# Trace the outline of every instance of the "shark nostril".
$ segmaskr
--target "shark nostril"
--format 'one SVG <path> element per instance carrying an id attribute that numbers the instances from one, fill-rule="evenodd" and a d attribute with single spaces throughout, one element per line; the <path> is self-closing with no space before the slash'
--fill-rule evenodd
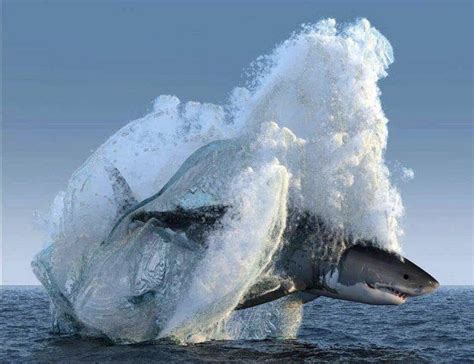
<path id="1" fill-rule="evenodd" d="M 409 278 L 408 274 L 404 274 L 403 278 L 406 280 L 410 279 Z"/>

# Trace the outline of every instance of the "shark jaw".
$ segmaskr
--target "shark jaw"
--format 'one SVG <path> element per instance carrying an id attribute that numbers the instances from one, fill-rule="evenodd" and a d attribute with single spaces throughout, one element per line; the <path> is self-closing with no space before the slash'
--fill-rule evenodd
<path id="1" fill-rule="evenodd" d="M 403 292 L 403 289 L 399 289 L 388 286 L 381 285 L 377 284 L 377 283 L 373 285 L 369 283 L 365 283 L 370 289 L 382 291 L 382 292 L 396 297 L 401 300 L 400 304 L 405 302 L 406 300 L 410 295 L 409 293 Z"/>
<path id="2" fill-rule="evenodd" d="M 348 286 L 338 282 L 330 288 L 312 289 L 309 292 L 316 295 L 324 296 L 336 299 L 344 300 L 375 305 L 400 305 L 406 302 L 407 298 L 412 296 L 410 294 L 402 290 L 386 286 L 376 284 L 364 283 L 363 282 Z"/>
<path id="3" fill-rule="evenodd" d="M 400 305 L 406 302 L 410 298 L 422 295 L 427 293 L 418 293 L 410 292 L 402 288 L 383 284 L 362 282 L 351 285 L 346 285 L 338 282 L 335 284 L 327 287 L 307 290 L 313 294 L 343 300 L 375 305 Z"/>

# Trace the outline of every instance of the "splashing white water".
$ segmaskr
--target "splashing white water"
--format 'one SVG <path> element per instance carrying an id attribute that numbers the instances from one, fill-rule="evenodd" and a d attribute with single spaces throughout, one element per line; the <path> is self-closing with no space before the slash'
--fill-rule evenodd
<path id="1" fill-rule="evenodd" d="M 237 173 L 229 190 L 241 218 L 226 222 L 224 230 L 211 237 L 205 258 L 197 267 L 190 290 L 176 310 L 163 334 L 184 330 L 194 316 L 208 317 L 197 325 L 193 320 L 192 329 L 180 335 L 186 337 L 210 325 L 220 322 L 228 316 L 247 287 L 252 284 L 279 244 L 282 231 L 281 221 L 285 215 L 288 201 L 309 210 L 334 224 L 365 238 L 375 237 L 381 246 L 399 251 L 402 232 L 399 221 L 404 211 L 399 194 L 390 181 L 384 157 L 387 140 L 387 121 L 381 107 L 378 80 L 386 75 L 386 69 L 393 60 L 391 47 L 387 40 L 364 19 L 339 30 L 333 19 L 309 25 L 275 48 L 271 54 L 261 57 L 252 65 L 247 88 L 235 88 L 226 106 L 193 102 L 182 104 L 176 96 L 158 96 L 150 114 L 123 127 L 96 151 L 72 177 L 65 192 L 59 193 L 54 202 L 51 217 L 51 238 L 56 249 L 53 266 L 60 290 L 67 296 L 71 291 L 84 262 L 107 236 L 118 217 L 108 172 L 112 165 L 121 172 L 139 201 L 157 192 L 173 175 L 188 156 L 198 148 L 212 141 L 237 137 L 256 152 L 252 170 Z"/>
<path id="2" fill-rule="evenodd" d="M 238 303 L 246 289 L 252 285 L 269 262 L 280 243 L 286 224 L 286 209 L 289 175 L 285 168 L 274 161 L 257 170 L 251 168 L 244 171 L 234 182 L 230 188 L 233 206 L 238 206 L 239 218 L 227 215 L 222 222 L 225 228 L 208 238 L 209 246 L 206 256 L 197 268 L 192 282 L 188 291 L 178 306 L 174 315 L 161 335 L 165 336 L 171 333 L 186 340 L 189 333 L 202 332 L 210 325 L 223 319 Z M 195 318 L 199 313 L 199 319 Z"/>

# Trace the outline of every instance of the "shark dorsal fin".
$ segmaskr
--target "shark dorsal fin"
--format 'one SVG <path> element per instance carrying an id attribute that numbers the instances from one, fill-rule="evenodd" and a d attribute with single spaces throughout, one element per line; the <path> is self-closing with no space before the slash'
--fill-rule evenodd
<path id="1" fill-rule="evenodd" d="M 105 169 L 111 182 L 113 197 L 117 210 L 117 218 L 121 216 L 127 211 L 139 202 L 136 199 L 130 186 L 119 170 L 119 169 L 113 166 L 106 166 Z"/>

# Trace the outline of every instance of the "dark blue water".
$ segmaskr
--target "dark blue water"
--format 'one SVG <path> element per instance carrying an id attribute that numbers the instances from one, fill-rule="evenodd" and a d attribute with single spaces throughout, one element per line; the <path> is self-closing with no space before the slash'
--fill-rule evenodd
<path id="1" fill-rule="evenodd" d="M 169 341 L 137 345 L 117 346 L 105 340 L 55 335 L 50 332 L 50 320 L 47 294 L 41 287 L 2 287 L 0 307 L 0 362 L 75 362 L 160 362 L 191 362 L 226 361 L 249 362 L 371 362 L 439 362 L 474 363 L 474 287 L 443 287 L 433 295 L 410 300 L 403 306 L 372 306 L 322 298 L 316 300 L 305 307 L 305 315 L 297 340 L 282 340 L 212 342 L 195 345 L 181 346 Z"/>

